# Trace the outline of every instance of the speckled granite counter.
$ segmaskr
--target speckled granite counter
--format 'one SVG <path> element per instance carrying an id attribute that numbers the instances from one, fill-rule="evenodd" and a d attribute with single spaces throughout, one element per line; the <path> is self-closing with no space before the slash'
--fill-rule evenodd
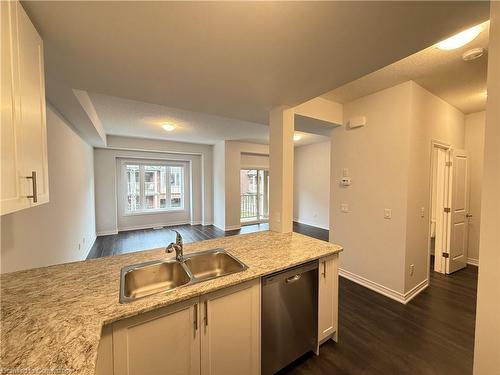
<path id="1" fill-rule="evenodd" d="M 225 249 L 246 264 L 250 269 L 239 273 L 179 288 L 169 292 L 152 296 L 127 304 L 119 304 L 120 271 L 123 266 L 151 260 L 172 258 L 171 254 L 166 255 L 163 249 L 158 249 L 10 273 L 1 276 L 1 373 L 48 373 L 93 374 L 95 366 L 102 325 L 115 321 L 252 279 L 331 254 L 342 251 L 340 246 L 317 240 L 298 234 L 281 234 L 270 232 L 260 232 L 199 242 L 185 245 L 185 253 L 220 247 Z"/>

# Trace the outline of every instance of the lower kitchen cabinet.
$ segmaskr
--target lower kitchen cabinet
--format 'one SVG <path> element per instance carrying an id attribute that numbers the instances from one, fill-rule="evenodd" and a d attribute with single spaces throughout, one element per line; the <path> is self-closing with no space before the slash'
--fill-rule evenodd
<path id="1" fill-rule="evenodd" d="M 260 280 L 255 280 L 243 284 L 221 290 L 180 303 L 119 321 L 103 328 L 96 366 L 96 375 L 162 375 L 243 374 L 247 375 L 260 373 Z"/>
<path id="2" fill-rule="evenodd" d="M 202 297 L 200 304 L 203 308 L 203 327 L 201 335 L 201 375 L 251 375 L 260 373 L 260 283 L 258 279 L 253 282 L 218 291 Z"/>
<path id="3" fill-rule="evenodd" d="M 113 367 L 115 375 L 178 374 L 195 375 L 200 373 L 200 350 L 198 312 L 198 299 L 185 302 L 136 316 L 113 324 L 112 344 L 113 348 Z"/>
<path id="4" fill-rule="evenodd" d="M 338 313 L 338 254 L 319 259 L 318 286 L 318 344 L 321 344 L 331 338 L 337 342 Z"/>

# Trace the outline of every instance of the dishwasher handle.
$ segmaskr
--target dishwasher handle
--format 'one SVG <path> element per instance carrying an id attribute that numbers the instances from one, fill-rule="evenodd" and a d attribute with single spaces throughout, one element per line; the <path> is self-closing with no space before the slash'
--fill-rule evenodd
<path id="1" fill-rule="evenodd" d="M 311 262 L 277 272 L 273 274 L 266 276 L 262 277 L 262 285 L 265 286 L 276 283 L 281 283 L 290 284 L 295 282 L 301 279 L 303 275 L 309 271 L 318 270 L 318 261 L 316 260 Z"/>
<path id="2" fill-rule="evenodd" d="M 292 283 L 298 281 L 301 277 L 301 275 L 299 274 L 297 274 L 293 276 L 285 279 L 285 282 L 288 283 Z"/>

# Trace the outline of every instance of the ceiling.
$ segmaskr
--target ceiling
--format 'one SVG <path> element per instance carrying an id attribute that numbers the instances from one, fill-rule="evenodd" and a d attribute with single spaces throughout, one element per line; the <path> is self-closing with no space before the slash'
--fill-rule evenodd
<path id="1" fill-rule="evenodd" d="M 269 143 L 269 127 L 265 125 L 196 112 L 173 108 L 99 94 L 89 93 L 90 100 L 104 128 L 106 134 L 133 137 L 168 140 L 184 142 L 207 144 L 214 144 L 222 140 L 234 140 L 265 144 Z M 295 142 L 295 146 L 299 146 L 329 140 L 328 137 L 302 132 L 296 132 L 301 135 L 301 139 Z M 167 123 L 175 126 L 175 130 L 170 132 L 165 131 L 161 126 Z"/>
<path id="2" fill-rule="evenodd" d="M 462 54 L 470 49 L 481 47 L 487 50 L 489 38 L 489 21 L 483 24 L 483 30 L 476 39 L 464 46 L 454 50 L 445 51 L 432 46 L 365 76 L 342 86 L 322 96 L 323 98 L 344 104 L 360 97 L 365 96 L 409 80 L 413 80 L 426 89 L 444 100 L 466 114 L 484 110 L 486 106 L 487 72 L 487 53 L 475 60 L 466 62 L 462 58 Z"/>
<path id="3" fill-rule="evenodd" d="M 24 1 L 23 5 L 44 40 L 47 95 L 50 102 L 66 117 L 71 118 L 65 112 L 74 109 L 75 100 L 68 101 L 67 89 L 76 89 L 168 107 L 238 119 L 253 123 L 268 124 L 268 110 L 280 105 L 294 106 L 412 54 L 471 25 L 487 20 L 489 16 L 489 2 L 474 1 L 412 2 L 216 2 Z M 118 114 L 113 110 L 111 125 L 103 123 L 116 131 Z M 234 123 L 245 128 L 245 123 Z"/>

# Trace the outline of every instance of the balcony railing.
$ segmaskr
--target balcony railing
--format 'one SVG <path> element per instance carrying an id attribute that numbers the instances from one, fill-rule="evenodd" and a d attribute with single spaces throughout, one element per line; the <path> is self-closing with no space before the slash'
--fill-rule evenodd
<path id="1" fill-rule="evenodd" d="M 256 220 L 258 219 L 257 214 L 258 214 L 257 207 L 257 194 L 241 194 L 241 219 L 244 220 L 248 220 L 252 219 Z"/>

